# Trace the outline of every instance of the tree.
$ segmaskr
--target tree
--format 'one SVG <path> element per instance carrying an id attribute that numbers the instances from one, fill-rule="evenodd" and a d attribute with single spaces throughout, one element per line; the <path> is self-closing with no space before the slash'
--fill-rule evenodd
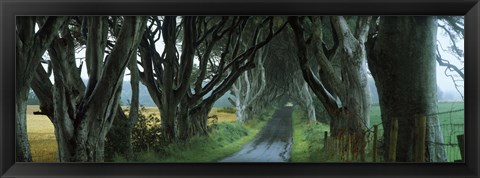
<path id="1" fill-rule="evenodd" d="M 409 162 L 414 161 L 414 146 L 415 140 L 413 136 L 414 132 L 415 119 L 417 119 L 421 116 L 427 116 L 427 142 L 426 161 L 435 162 L 439 162 L 446 161 L 446 152 L 442 145 L 443 141 L 442 133 L 436 113 L 437 113 L 436 80 L 435 52 L 436 30 L 435 17 L 381 17 L 378 27 L 378 34 L 373 32 L 369 41 L 369 53 L 368 64 L 374 78 L 379 94 L 382 122 L 384 130 L 384 140 L 388 143 L 391 123 L 393 119 L 398 119 L 398 136 L 396 156 L 396 161 L 405 162 Z M 387 151 L 389 145 L 385 145 Z"/>
<path id="2" fill-rule="evenodd" d="M 255 68 L 244 72 L 239 78 L 232 86 L 231 90 L 235 99 L 233 102 L 236 108 L 236 115 L 237 121 L 244 122 L 252 118 L 253 114 L 255 113 L 253 107 L 257 107 L 256 102 L 264 92 L 267 84 L 265 74 L 264 62 L 267 54 L 268 54 L 267 47 L 263 47 L 258 53 L 257 58 L 255 62 Z"/>
<path id="3" fill-rule="evenodd" d="M 104 151 L 105 137 L 109 130 L 119 108 L 120 85 L 123 78 L 123 73 L 128 63 L 129 59 L 136 55 L 137 47 L 145 27 L 145 20 L 141 17 L 125 17 L 115 45 L 109 55 L 104 59 L 104 52 L 107 45 L 107 36 L 108 26 L 106 17 L 87 17 L 88 30 L 86 60 L 90 79 L 86 89 L 80 77 L 80 72 L 75 63 L 75 41 L 73 35 L 67 27 L 62 30 L 61 37 L 56 38 L 48 50 L 53 67 L 53 73 L 55 77 L 55 83 L 53 87 L 53 121 L 58 145 L 59 161 L 101 162 L 104 158 Z M 36 81 L 35 85 L 39 94 L 46 89 Z M 44 71 L 37 71 L 37 78 L 45 78 Z M 48 102 L 48 93 L 41 96 Z"/>
<path id="4" fill-rule="evenodd" d="M 291 37 L 294 34 L 289 31 L 285 30 L 269 43 L 269 53 L 265 63 L 267 74 L 267 89 L 264 95 L 271 95 L 276 96 L 274 99 L 282 95 L 288 96 L 288 98 L 301 106 L 307 114 L 307 119 L 310 121 L 316 121 L 316 110 L 313 104 L 313 100 L 310 89 L 308 85 L 303 78 L 301 70 L 297 62 L 298 56 L 294 53 L 292 53 L 291 49 L 295 49 L 295 43 Z M 270 100 L 263 104 L 271 104 Z M 309 64 L 310 65 L 315 66 L 314 62 Z"/>
<path id="5" fill-rule="evenodd" d="M 362 150 L 366 145 L 365 139 L 369 121 L 370 101 L 367 83 L 365 43 L 369 28 L 369 24 L 371 17 L 360 17 L 350 20 L 355 20 L 355 25 L 349 25 L 347 19 L 340 17 L 289 17 L 289 22 L 293 30 L 298 51 L 298 60 L 302 73 L 303 77 L 315 94 L 322 102 L 327 111 L 332 118 L 330 122 L 331 135 L 335 137 L 348 134 L 353 136 L 354 150 Z M 324 27 L 332 32 L 333 38 L 333 45 L 327 45 L 324 41 L 323 31 Z M 319 67 L 318 76 L 312 69 L 308 62 L 312 59 L 316 61 Z M 327 22 L 331 23 L 323 24 L 322 22 Z"/>
<path id="6" fill-rule="evenodd" d="M 208 113 L 217 99 L 225 94 L 244 71 L 255 67 L 255 55 L 257 51 L 268 43 L 274 37 L 273 24 L 273 17 L 267 17 L 254 24 L 252 18 L 246 17 L 184 17 L 180 19 L 175 17 L 164 17 L 162 22 L 159 17 L 155 17 L 142 42 L 142 65 L 145 71 L 141 75 L 144 82 L 162 114 L 162 135 L 165 145 L 177 139 L 184 140 L 196 135 L 204 135 L 208 134 L 206 125 Z M 242 46 L 241 40 L 245 30 L 250 24 L 254 30 L 254 36 L 248 40 L 246 47 Z M 193 69 L 192 64 L 195 57 L 199 62 L 198 75 L 193 85 L 190 77 Z M 156 49 L 155 43 L 161 38 L 157 35 L 161 28 L 162 38 L 165 44 L 162 56 Z M 176 40 L 180 37 L 184 39 L 181 45 L 181 56 L 177 55 Z M 262 39 L 258 37 L 262 30 L 266 30 L 268 35 Z M 179 32 L 183 32 L 181 36 Z"/>
<path id="7" fill-rule="evenodd" d="M 26 118 L 26 112 L 28 95 L 30 88 L 30 84 L 34 76 L 34 73 L 28 71 L 36 71 L 41 59 L 47 48 L 53 40 L 58 31 L 67 19 L 67 17 L 49 17 L 42 23 L 38 23 L 37 19 L 33 17 L 18 17 L 16 21 L 16 111 L 15 115 L 16 127 L 16 160 L 24 162 L 27 161 L 32 161 L 27 133 Z M 35 30 L 36 23 L 40 27 L 38 31 Z"/>

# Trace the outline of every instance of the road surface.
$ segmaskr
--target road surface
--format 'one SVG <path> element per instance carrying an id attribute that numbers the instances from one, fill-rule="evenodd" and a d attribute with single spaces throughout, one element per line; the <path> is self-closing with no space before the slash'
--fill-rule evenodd
<path id="1" fill-rule="evenodd" d="M 275 112 L 264 128 L 260 131 L 252 141 L 243 146 L 243 148 L 238 152 L 220 161 L 221 162 L 288 162 L 290 158 L 290 154 L 292 143 L 292 121 L 291 117 L 292 113 L 292 107 L 283 107 Z"/>

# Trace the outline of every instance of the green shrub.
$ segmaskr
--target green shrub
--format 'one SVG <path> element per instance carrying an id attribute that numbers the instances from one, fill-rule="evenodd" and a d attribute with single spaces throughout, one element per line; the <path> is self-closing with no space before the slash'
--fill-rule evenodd
<path id="1" fill-rule="evenodd" d="M 138 120 L 135 126 L 132 131 L 132 144 L 134 152 L 142 151 L 147 149 L 150 150 L 159 150 L 161 141 L 160 140 L 160 135 L 161 131 L 160 126 L 160 118 L 155 116 L 153 113 L 147 116 L 141 113 L 145 113 L 143 107 L 139 113 Z"/>

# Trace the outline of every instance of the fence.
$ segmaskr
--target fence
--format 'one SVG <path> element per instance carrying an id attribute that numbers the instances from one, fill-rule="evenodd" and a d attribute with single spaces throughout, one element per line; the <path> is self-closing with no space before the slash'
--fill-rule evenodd
<path id="1" fill-rule="evenodd" d="M 390 138 L 386 144 L 384 139 L 383 141 L 384 133 L 383 123 L 379 123 L 371 126 L 363 136 L 356 136 L 349 134 L 342 134 L 335 136 L 329 136 L 329 132 L 325 131 L 324 136 L 324 148 L 330 159 L 334 159 L 346 162 L 352 161 L 371 162 L 395 162 L 398 134 L 398 119 L 392 119 L 389 136 Z M 413 154 L 415 162 L 424 162 L 427 153 L 425 151 L 427 146 L 441 146 L 445 148 L 447 156 L 448 162 L 463 161 L 463 142 L 464 126 L 463 119 L 461 123 L 456 122 L 452 116 L 453 113 L 463 112 L 463 109 L 431 114 L 424 116 L 417 116 L 415 120 L 415 126 L 413 129 L 413 134 L 415 142 L 413 150 Z M 426 134 L 426 130 L 432 130 L 439 127 L 442 129 L 443 142 L 433 141 L 427 141 Z M 442 123 L 435 125 L 427 124 L 426 116 L 436 115 L 442 118 Z M 388 150 L 384 149 L 385 145 L 388 145 Z M 364 141 L 360 138 L 366 138 Z"/>

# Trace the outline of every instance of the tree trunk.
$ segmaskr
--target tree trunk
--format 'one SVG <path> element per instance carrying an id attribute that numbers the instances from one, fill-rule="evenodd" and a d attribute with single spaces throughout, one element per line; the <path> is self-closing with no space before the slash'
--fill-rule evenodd
<path id="1" fill-rule="evenodd" d="M 381 112 L 384 130 L 384 136 L 385 144 L 389 139 L 390 120 L 394 119 L 398 119 L 398 136 L 396 156 L 396 161 L 403 162 L 410 162 L 414 161 L 414 119 L 419 115 L 427 115 L 427 143 L 435 142 L 438 143 L 434 145 L 428 144 L 428 152 L 427 161 L 436 162 L 446 161 L 446 152 L 442 145 L 443 141 L 442 134 L 437 115 L 429 115 L 437 112 L 436 83 L 435 45 L 436 41 L 436 28 L 435 17 L 381 17 L 378 35 L 369 56 L 369 65 L 375 80 L 379 95 Z M 385 145 L 385 150 L 388 150 L 388 145 Z"/>
<path id="2" fill-rule="evenodd" d="M 195 17 L 184 17 L 183 32 L 184 38 L 182 46 L 182 54 L 179 59 L 177 56 L 176 44 L 177 40 L 177 20 L 175 16 L 167 16 L 165 18 L 163 28 L 162 26 L 163 37 L 165 44 L 165 58 L 163 63 L 164 69 L 162 81 L 163 83 L 162 88 L 161 115 L 161 128 L 162 132 L 161 137 L 163 144 L 169 144 L 178 138 L 176 129 L 177 127 L 176 122 L 178 105 L 183 99 L 187 93 L 187 90 L 190 90 L 190 76 L 192 71 L 194 50 L 193 52 L 194 43 L 196 38 Z"/>
<path id="3" fill-rule="evenodd" d="M 28 139 L 26 119 L 27 102 L 28 92 L 29 88 L 23 87 L 17 87 L 16 92 L 16 128 L 16 161 L 23 162 L 30 162 L 32 161 L 29 142 Z"/>
<path id="4" fill-rule="evenodd" d="M 131 159 L 133 155 L 132 134 L 132 132 L 138 120 L 140 103 L 139 102 L 139 77 L 140 79 L 137 63 L 136 57 L 134 57 L 131 61 L 129 68 L 131 73 L 131 80 L 132 96 L 130 106 L 129 118 L 127 134 L 128 143 L 127 156 L 128 159 Z"/>
<path id="5" fill-rule="evenodd" d="M 325 51 L 322 36 L 322 27 L 320 18 L 313 18 L 311 28 L 312 32 L 311 42 L 308 46 L 304 36 L 305 31 L 301 27 L 299 19 L 294 17 L 289 18 L 289 21 L 295 34 L 299 61 L 303 77 L 317 96 L 322 102 L 331 117 L 330 129 L 332 137 L 339 137 L 351 134 L 354 145 L 353 149 L 357 151 L 361 150 L 365 145 L 366 130 L 368 127 L 370 107 L 370 102 L 367 84 L 365 58 L 366 53 L 364 45 L 369 26 L 370 17 L 359 17 L 357 20 L 357 26 L 354 33 L 350 28 L 345 18 L 341 17 L 332 17 L 331 22 L 335 30 L 334 31 L 338 45 L 338 49 L 332 48 L 335 52 L 333 56 L 325 55 L 329 50 Z M 309 58 L 315 58 L 320 68 L 318 77 L 317 77 L 308 62 Z M 333 62 L 339 61 L 341 74 L 339 77 Z"/>
<path id="6" fill-rule="evenodd" d="M 312 97 L 310 93 L 310 90 L 307 83 L 305 81 L 304 84 L 302 86 L 302 90 L 298 92 L 301 92 L 301 95 L 305 104 L 305 108 L 307 113 L 308 120 L 311 122 L 316 122 L 315 106 L 314 108 Z"/>
<path id="7" fill-rule="evenodd" d="M 30 84 L 34 76 L 35 72 L 40 60 L 48 47 L 58 33 L 60 28 L 68 18 L 66 17 L 48 17 L 43 25 L 39 25 L 40 29 L 35 34 L 35 29 L 36 19 L 33 17 L 18 17 L 16 24 L 17 33 L 16 34 L 16 104 L 16 111 L 15 116 L 16 128 L 16 161 L 23 162 L 28 162 L 32 161 L 27 133 L 26 118 L 26 113 L 28 94 L 30 88 Z"/>
<path id="8" fill-rule="evenodd" d="M 86 90 L 85 96 L 81 95 L 75 83 L 82 80 L 76 70 L 73 42 L 70 36 L 66 34 L 64 38 L 58 39 L 49 52 L 54 66 L 55 83 L 54 86 L 54 111 L 55 120 L 54 124 L 59 150 L 59 160 L 63 162 L 71 161 L 80 162 L 104 162 L 104 154 L 105 138 L 109 130 L 118 111 L 122 80 L 125 68 L 127 66 L 129 59 L 136 55 L 137 48 L 140 38 L 144 31 L 146 20 L 142 17 L 125 17 L 125 20 L 115 45 L 110 55 L 106 60 L 103 69 L 99 66 L 93 67 L 94 65 L 99 64 L 97 60 L 102 60 L 103 53 L 96 53 L 95 51 L 103 51 L 104 48 L 102 39 L 106 39 L 106 36 L 98 35 L 103 33 L 107 28 L 103 27 L 105 19 L 102 17 L 91 17 L 89 36 L 90 39 L 87 45 L 87 56 L 91 58 L 92 65 L 89 70 L 92 78 L 98 81 L 90 82 Z M 93 75 L 97 72 L 101 72 L 101 75 Z M 99 48 L 92 51 L 91 48 Z"/>
<path id="9" fill-rule="evenodd" d="M 133 158 L 132 132 L 138 120 L 139 112 L 139 75 L 137 65 L 137 61 L 135 57 L 130 60 L 129 68 L 131 77 L 130 81 L 132 92 L 128 118 L 124 113 L 121 107 L 118 107 L 118 112 L 115 119 L 111 129 L 107 135 L 106 152 L 108 153 L 106 156 L 106 160 L 112 161 L 114 154 L 119 154 L 130 160 Z"/>

